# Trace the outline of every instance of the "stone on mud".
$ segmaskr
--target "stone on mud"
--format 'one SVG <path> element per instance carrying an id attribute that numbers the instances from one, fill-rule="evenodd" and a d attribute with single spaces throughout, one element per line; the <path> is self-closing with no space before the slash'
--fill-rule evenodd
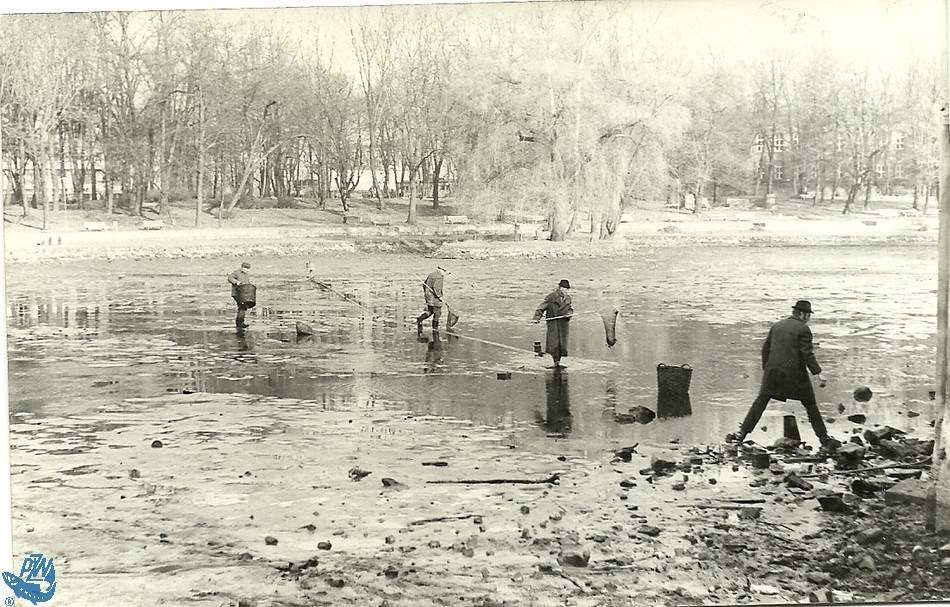
<path id="1" fill-rule="evenodd" d="M 884 426 L 872 429 L 867 429 L 864 433 L 864 440 L 871 445 L 877 445 L 881 440 L 885 440 L 893 438 L 900 431 L 890 426 Z"/>
<path id="2" fill-rule="evenodd" d="M 653 421 L 656 417 L 656 413 L 647 407 L 637 405 L 639 406 L 633 407 L 629 410 L 629 415 L 633 416 L 638 423 L 647 424 Z"/>
<path id="3" fill-rule="evenodd" d="M 279 541 L 275 538 L 271 536 L 265 536 L 265 544 L 270 546 L 277 545 Z"/>
<path id="4" fill-rule="evenodd" d="M 557 558 L 558 563 L 563 566 L 582 567 L 586 567 L 590 559 L 590 551 L 584 548 L 578 546 L 564 549 L 560 552 Z"/>
<path id="5" fill-rule="evenodd" d="M 827 494 L 829 495 L 818 496 L 818 500 L 821 506 L 824 511 L 849 514 L 853 512 L 853 508 L 843 501 L 841 494 Z"/>
<path id="6" fill-rule="evenodd" d="M 931 492 L 932 487 L 931 483 L 915 479 L 906 479 L 897 483 L 891 488 L 886 490 L 884 495 L 886 504 L 898 504 L 923 505 L 927 503 Z"/>
<path id="7" fill-rule="evenodd" d="M 332 548 L 332 544 L 328 541 L 322 541 L 317 543 L 317 548 L 321 550 L 329 550 Z"/>
<path id="8" fill-rule="evenodd" d="M 856 469 L 861 463 L 865 454 L 865 448 L 861 446 L 852 443 L 848 443 L 841 446 L 835 453 L 835 461 L 838 468 L 845 469 Z"/>
<path id="9" fill-rule="evenodd" d="M 867 402 L 871 400 L 873 393 L 870 388 L 866 386 L 862 386 L 855 389 L 853 393 L 853 397 L 855 401 L 862 402 Z"/>
<path id="10" fill-rule="evenodd" d="M 651 537 L 657 537 L 661 533 L 661 529 L 655 526 L 649 525 L 644 525 L 639 529 L 639 533 Z"/>
<path id="11" fill-rule="evenodd" d="M 151 444 L 152 449 L 153 448 L 161 448 L 164 446 L 163 445 L 162 441 L 158 440 L 154 440 Z"/>
<path id="12" fill-rule="evenodd" d="M 855 536 L 856 541 L 863 546 L 867 546 L 882 541 L 886 534 L 884 530 L 878 527 L 870 528 L 859 531 Z"/>
<path id="13" fill-rule="evenodd" d="M 651 457 L 651 467 L 654 472 L 661 473 L 674 470 L 677 466 L 677 460 L 675 455 L 668 453 L 657 453 Z"/>
<path id="14" fill-rule="evenodd" d="M 362 470 L 360 467 L 357 466 L 352 468 L 348 471 L 348 475 L 351 480 L 355 481 L 359 481 L 371 474 L 371 472 Z"/>
<path id="15" fill-rule="evenodd" d="M 811 583 L 821 585 L 826 585 L 832 583 L 833 579 L 831 575 L 827 573 L 823 572 L 808 572 L 806 575 L 806 579 Z"/>
<path id="16" fill-rule="evenodd" d="M 805 491 L 810 491 L 813 489 L 813 485 L 809 482 L 803 479 L 794 472 L 790 472 L 785 476 L 783 480 L 789 487 L 801 489 Z"/>
<path id="17" fill-rule="evenodd" d="M 792 452 L 796 450 L 802 442 L 793 438 L 781 437 L 773 443 L 773 450 L 780 452 Z"/>
<path id="18" fill-rule="evenodd" d="M 738 511 L 737 515 L 740 520 L 754 520 L 760 518 L 762 510 L 762 508 L 758 507 L 743 507 Z"/>
<path id="19" fill-rule="evenodd" d="M 882 456 L 891 458 L 900 459 L 904 458 L 908 454 L 908 450 L 901 444 L 891 439 L 882 439 L 877 446 L 879 452 Z"/>
<path id="20" fill-rule="evenodd" d="M 895 485 L 894 481 L 890 481 L 885 479 L 869 478 L 857 478 L 852 481 L 851 486 L 852 492 L 860 496 L 865 496 L 885 490 Z"/>
<path id="21" fill-rule="evenodd" d="M 865 414 L 852 414 L 846 418 L 853 423 L 860 424 L 864 424 L 867 419 Z"/>

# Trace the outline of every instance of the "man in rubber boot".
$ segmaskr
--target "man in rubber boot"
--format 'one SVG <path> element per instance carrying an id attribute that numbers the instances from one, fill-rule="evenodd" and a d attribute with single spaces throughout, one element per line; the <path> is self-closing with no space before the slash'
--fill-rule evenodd
<path id="1" fill-rule="evenodd" d="M 227 279 L 231 284 L 231 295 L 237 304 L 236 327 L 239 331 L 250 326 L 245 323 L 245 315 L 248 308 L 240 299 L 238 295 L 238 287 L 242 284 L 250 283 L 249 271 L 251 267 L 251 263 L 244 261 L 239 268 L 228 275 Z"/>
<path id="2" fill-rule="evenodd" d="M 568 355 L 569 324 L 571 315 L 573 314 L 572 301 L 568 291 L 571 287 L 568 280 L 562 279 L 555 290 L 546 296 L 535 312 L 533 322 L 538 323 L 543 315 L 547 320 L 547 326 L 545 351 L 553 356 L 555 368 L 560 367 L 560 359 Z"/>
<path id="3" fill-rule="evenodd" d="M 742 442 L 755 427 L 771 399 L 785 401 L 789 399 L 800 401 L 806 410 L 810 422 L 823 447 L 833 450 L 840 446 L 840 442 L 830 437 L 818 407 L 814 390 L 808 376 L 809 371 L 818 378 L 820 385 L 825 386 L 820 376 L 821 368 L 814 355 L 811 330 L 807 325 L 812 315 L 812 308 L 809 301 L 799 299 L 793 307 L 791 316 L 775 323 L 771 328 L 762 348 L 763 377 L 759 393 L 743 422 L 738 433 L 728 435 L 726 440 Z"/>
<path id="4" fill-rule="evenodd" d="M 431 325 L 433 331 L 438 331 L 443 304 L 443 293 L 444 275 L 448 272 L 440 265 L 437 269 L 428 275 L 423 284 L 426 311 L 417 318 L 417 333 L 421 335 L 423 322 L 430 317 L 432 317 Z"/>

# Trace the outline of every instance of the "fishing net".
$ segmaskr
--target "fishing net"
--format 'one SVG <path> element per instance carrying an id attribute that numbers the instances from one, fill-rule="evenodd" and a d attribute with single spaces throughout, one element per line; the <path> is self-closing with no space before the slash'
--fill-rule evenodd
<path id="1" fill-rule="evenodd" d="M 448 329 L 452 329 L 456 325 L 459 320 L 459 316 L 452 311 L 453 310 L 446 305 L 447 315 L 447 321 L 446 319 Z"/>
<path id="2" fill-rule="evenodd" d="M 619 310 L 615 309 L 598 311 L 604 323 L 607 347 L 611 347 L 616 344 L 616 326 L 617 318 L 619 314 Z"/>

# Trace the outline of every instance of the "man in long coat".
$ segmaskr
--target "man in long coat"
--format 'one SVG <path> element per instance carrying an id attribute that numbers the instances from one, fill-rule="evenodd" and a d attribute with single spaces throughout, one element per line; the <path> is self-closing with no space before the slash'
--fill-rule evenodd
<path id="1" fill-rule="evenodd" d="M 839 442 L 829 436 L 823 419 L 818 408 L 815 393 L 808 375 L 809 371 L 821 381 L 821 368 L 814 355 L 811 331 L 807 324 L 812 314 L 810 301 L 800 300 L 793 307 L 791 316 L 775 323 L 771 328 L 762 348 L 763 377 L 759 393 L 741 425 L 738 435 L 730 437 L 741 442 L 756 426 L 771 399 L 785 401 L 789 399 L 800 401 L 804 406 L 811 424 L 822 446 L 832 448 L 840 446 Z"/>
<path id="2" fill-rule="evenodd" d="M 555 367 L 559 367 L 561 358 L 568 355 L 569 322 L 573 312 L 571 296 L 566 292 L 571 288 L 568 280 L 562 279 L 555 290 L 546 296 L 534 314 L 533 321 L 538 324 L 543 315 L 547 320 L 546 344 L 545 351 L 552 355 Z"/>

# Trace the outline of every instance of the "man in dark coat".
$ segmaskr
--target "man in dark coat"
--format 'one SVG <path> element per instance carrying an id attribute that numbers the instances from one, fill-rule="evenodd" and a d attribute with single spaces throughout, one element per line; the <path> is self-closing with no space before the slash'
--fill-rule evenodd
<path id="1" fill-rule="evenodd" d="M 437 269 L 428 275 L 423 284 L 426 311 L 417 318 L 417 332 L 421 334 L 423 321 L 432 316 L 432 327 L 433 331 L 439 331 L 439 322 L 443 305 L 443 293 L 444 277 L 446 270 L 440 266 Z"/>
<path id="2" fill-rule="evenodd" d="M 792 307 L 792 316 L 775 323 L 771 328 L 762 348 L 763 377 L 759 394 L 742 423 L 738 434 L 727 437 L 742 442 L 755 427 L 771 399 L 785 401 L 789 399 L 800 401 L 804 406 L 811 424 L 822 445 L 831 448 L 841 446 L 839 442 L 829 436 L 823 419 L 818 408 L 814 391 L 808 375 L 809 370 L 824 385 L 820 375 L 821 368 L 814 355 L 811 331 L 807 324 L 812 314 L 810 301 L 800 300 Z"/>
<path id="3" fill-rule="evenodd" d="M 231 295 L 237 303 L 237 307 L 236 326 L 239 331 L 249 326 L 244 322 L 246 311 L 249 307 L 244 305 L 238 295 L 238 287 L 242 284 L 250 283 L 250 278 L 248 272 L 251 267 L 251 263 L 244 261 L 238 269 L 230 273 L 227 278 L 228 282 L 231 283 Z"/>
<path id="4" fill-rule="evenodd" d="M 573 312 L 571 296 L 566 292 L 571 288 L 568 280 L 562 279 L 555 290 L 546 296 L 535 312 L 533 322 L 538 323 L 543 315 L 547 320 L 546 344 L 545 351 L 552 355 L 555 367 L 559 367 L 561 358 L 568 355 L 569 322 Z"/>

